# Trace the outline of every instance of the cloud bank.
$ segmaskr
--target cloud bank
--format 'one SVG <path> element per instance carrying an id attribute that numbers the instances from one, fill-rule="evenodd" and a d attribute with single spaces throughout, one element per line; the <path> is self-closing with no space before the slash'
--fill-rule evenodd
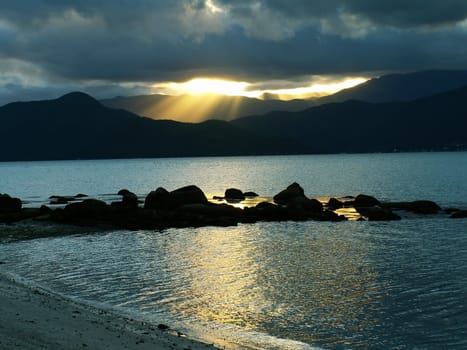
<path id="1" fill-rule="evenodd" d="M 287 81 L 292 84 L 311 76 L 354 76 L 378 72 L 409 71 L 435 68 L 452 69 L 467 69 L 467 0 L 394 0 L 390 1 L 358 0 L 170 0 L 80 0 L 3 0 L 0 5 L 0 103 L 13 99 L 22 99 L 35 96 L 40 98 L 70 89 L 83 89 L 104 98 L 115 94 L 134 94 L 147 92 L 151 84 L 164 81 L 181 81 L 200 76 L 212 76 L 235 79 L 264 86 L 269 81 Z"/>

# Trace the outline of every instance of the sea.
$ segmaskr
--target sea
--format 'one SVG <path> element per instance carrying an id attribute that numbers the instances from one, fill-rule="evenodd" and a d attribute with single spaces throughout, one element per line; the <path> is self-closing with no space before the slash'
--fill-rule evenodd
<path id="1" fill-rule="evenodd" d="M 261 222 L 224 228 L 216 227 L 169 229 L 158 231 L 100 230 L 62 226 L 63 235 L 34 239 L 16 240 L 0 243 L 0 273 L 13 276 L 74 301 L 154 324 L 166 324 L 189 337 L 230 349 L 467 349 L 467 219 L 451 219 L 443 213 L 423 216 L 400 213 L 402 220 L 386 222 L 349 221 L 343 222 Z M 434 200 L 443 208 L 467 208 L 467 152 L 424 153 L 357 154 L 249 157 L 226 157 L 18 162 L 0 163 L 0 192 L 22 198 L 25 206 L 35 207 L 47 202 L 50 195 L 74 195 L 80 193 L 109 201 L 119 197 L 115 194 L 123 187 L 135 193 L 142 199 L 152 190 L 161 187 L 171 190 L 194 183 L 209 196 L 222 195 L 227 188 L 233 187 L 271 197 L 295 181 L 304 188 L 307 196 L 315 198 L 354 196 L 361 193 L 371 195 L 382 201 Z M 38 224 L 35 228 L 19 226 L 18 230 L 45 230 Z"/>

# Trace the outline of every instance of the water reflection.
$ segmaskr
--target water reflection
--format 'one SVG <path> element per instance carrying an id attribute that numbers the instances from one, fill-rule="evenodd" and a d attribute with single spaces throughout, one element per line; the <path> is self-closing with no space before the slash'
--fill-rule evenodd
<path id="1" fill-rule="evenodd" d="M 373 248 L 371 242 L 361 239 L 357 245 L 349 235 L 332 233 L 331 226 L 321 225 L 317 231 L 316 223 L 285 223 L 282 230 L 275 224 L 275 228 L 269 231 L 267 223 L 227 229 L 200 229 L 180 244 L 180 240 L 168 246 L 168 254 L 172 264 L 186 267 L 183 273 L 189 298 L 171 305 L 172 311 L 184 317 L 195 317 L 207 322 L 228 323 L 246 329 L 269 333 L 282 338 L 299 339 L 306 342 L 330 345 L 342 344 L 348 336 L 354 338 L 360 334 L 367 334 L 380 323 L 374 310 L 380 308 L 379 300 L 384 294 L 376 273 L 369 264 L 368 253 Z"/>

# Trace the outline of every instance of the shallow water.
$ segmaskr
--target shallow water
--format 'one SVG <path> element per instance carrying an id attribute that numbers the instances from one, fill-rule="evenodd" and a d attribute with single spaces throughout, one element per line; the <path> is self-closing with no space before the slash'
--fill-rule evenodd
<path id="1" fill-rule="evenodd" d="M 17 274 L 54 291 L 151 322 L 169 324 L 191 336 L 231 347 L 242 346 L 271 349 L 306 349 L 315 347 L 335 349 L 465 349 L 467 345 L 467 221 L 448 219 L 441 216 L 407 217 L 397 222 L 340 222 L 336 223 L 304 222 L 261 223 L 225 228 L 170 229 L 161 232 L 143 231 L 123 231 L 83 234 L 82 229 L 72 236 L 39 239 L 0 245 L 0 271 Z M 466 153 L 278 157 L 182 159 L 174 159 L 174 175 L 171 181 L 163 181 L 170 170 L 140 171 L 141 180 L 130 181 L 138 175 L 126 168 L 130 164 L 139 169 L 148 169 L 160 162 L 170 164 L 170 159 L 86 162 L 45 163 L 51 174 L 65 167 L 72 174 L 72 168 L 102 169 L 94 173 L 95 181 L 104 170 L 117 172 L 123 179 L 93 183 L 86 180 L 74 183 L 64 194 L 87 191 L 91 194 L 115 193 L 120 187 L 127 187 L 142 194 L 155 186 L 163 185 L 170 189 L 193 182 L 211 193 L 220 193 L 231 185 L 271 196 L 293 181 L 300 182 L 309 195 L 343 195 L 364 192 L 389 200 L 434 199 L 442 205 L 467 207 L 467 190 L 465 181 Z M 37 186 L 43 179 L 30 182 L 31 190 L 22 195 L 45 196 L 39 189 L 54 189 L 54 183 Z M 26 176 L 19 163 L 15 163 L 15 171 Z M 33 167 L 44 169 L 44 164 L 26 164 Z M 249 174 L 242 178 L 234 177 L 234 170 L 239 174 Z M 221 172 L 223 162 L 229 171 Z M 212 177 L 220 173 L 217 184 Z M 149 173 L 153 178 L 152 184 L 148 184 Z M 65 187 L 67 179 L 57 185 Z"/>
<path id="2" fill-rule="evenodd" d="M 44 200 L 52 194 L 71 195 L 82 193 L 98 197 L 117 193 L 120 188 L 127 188 L 141 197 L 160 186 L 170 190 L 190 184 L 195 184 L 209 195 L 222 195 L 227 188 L 236 187 L 246 191 L 252 190 L 263 196 L 271 196 L 295 181 L 302 185 L 308 196 L 344 196 L 365 193 L 387 200 L 415 200 L 425 198 L 436 201 L 445 206 L 454 206 L 467 203 L 466 195 L 467 191 L 467 152 L 441 153 L 361 154 L 287 156 L 183 158 L 108 160 L 61 161 L 39 162 L 0 162 L 0 193 L 6 193 L 31 201 Z"/>

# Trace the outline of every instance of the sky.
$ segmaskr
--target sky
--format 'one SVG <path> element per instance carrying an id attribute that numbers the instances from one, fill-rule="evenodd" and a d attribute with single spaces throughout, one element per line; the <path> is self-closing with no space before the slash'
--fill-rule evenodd
<path id="1" fill-rule="evenodd" d="M 282 95 L 324 94 L 369 78 L 389 73 L 437 69 L 467 69 L 467 0 L 193 0 L 1 0 L 0 5 L 0 106 L 10 101 L 53 98 L 74 90 L 84 91 L 98 98 L 155 93 L 187 93 L 215 89 L 227 93 L 257 96 L 261 94 Z M 189 81 L 195 89 L 184 83 Z"/>

